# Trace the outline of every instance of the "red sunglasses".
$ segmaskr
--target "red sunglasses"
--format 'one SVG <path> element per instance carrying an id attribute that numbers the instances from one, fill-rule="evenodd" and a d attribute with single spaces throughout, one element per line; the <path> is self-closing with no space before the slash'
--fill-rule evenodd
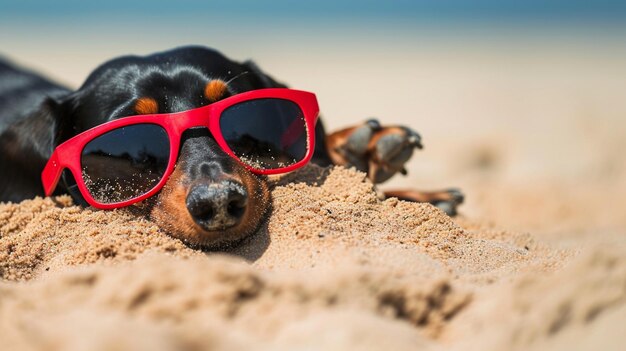
<path id="1" fill-rule="evenodd" d="M 46 196 L 52 194 L 65 167 L 71 172 L 82 195 L 91 206 L 101 209 L 112 209 L 131 205 L 152 196 L 160 190 L 174 170 L 178 155 L 182 133 L 190 128 L 205 127 L 211 132 L 218 145 L 229 155 L 255 174 L 276 174 L 288 172 L 303 166 L 311 159 L 315 145 L 314 131 L 319 109 L 315 95 L 309 92 L 287 89 L 272 88 L 245 92 L 196 109 L 175 113 L 140 115 L 117 119 L 92 128 L 68 140 L 56 147 L 42 173 L 42 182 Z"/>

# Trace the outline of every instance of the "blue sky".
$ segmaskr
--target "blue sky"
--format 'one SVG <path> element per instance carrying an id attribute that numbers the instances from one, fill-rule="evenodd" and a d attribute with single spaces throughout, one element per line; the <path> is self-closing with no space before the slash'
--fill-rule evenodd
<path id="1" fill-rule="evenodd" d="M 161 0 L 143 1 L 116 0 L 96 1 L 73 0 L 1 0 L 0 5 L 0 18 L 10 19 L 42 17 L 109 16 L 120 14 L 127 16 L 178 16 L 203 14 L 211 17 L 223 15 L 248 17 L 253 16 L 267 20 L 275 18 L 288 19 L 319 20 L 323 21 L 334 18 L 353 19 L 363 19 L 379 17 L 466 20 L 522 19 L 581 20 L 585 19 L 619 21 L 626 19 L 626 1 L 568 0 L 527 0 L 523 1 L 499 0 L 397 0 L 393 1 L 353 0 L 340 1 L 334 0 L 279 0 L 269 1 L 247 0 L 193 0 L 165 1 Z"/>
<path id="2" fill-rule="evenodd" d="M 365 42 L 397 40 L 406 42 L 406 38 L 447 36 L 464 38 L 473 36 L 483 38 L 488 36 L 506 38 L 519 35 L 541 38 L 551 35 L 570 40 L 595 40 L 600 37 L 621 40 L 626 34 L 626 1 L 588 0 L 402 0 L 282 0 L 265 1 L 255 0 L 158 0 L 145 1 L 124 0 L 0 0 L 0 44 L 14 46 L 25 38 L 30 41 L 36 36 L 54 41 L 78 41 L 109 40 L 133 42 L 141 39 L 182 38 L 191 42 L 203 42 L 201 38 L 233 38 L 275 42 L 289 38 L 302 41 L 318 38 L 348 43 L 356 38 Z"/>

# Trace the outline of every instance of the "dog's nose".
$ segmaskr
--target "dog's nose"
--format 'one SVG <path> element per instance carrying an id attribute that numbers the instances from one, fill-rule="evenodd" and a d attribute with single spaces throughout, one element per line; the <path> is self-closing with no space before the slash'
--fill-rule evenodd
<path id="1" fill-rule="evenodd" d="M 244 186 L 234 181 L 227 180 L 219 183 L 203 183 L 193 186 L 186 197 L 186 207 L 196 223 L 206 230 L 223 230 L 237 225 L 241 220 L 245 212 L 248 200 L 248 196 Z"/>

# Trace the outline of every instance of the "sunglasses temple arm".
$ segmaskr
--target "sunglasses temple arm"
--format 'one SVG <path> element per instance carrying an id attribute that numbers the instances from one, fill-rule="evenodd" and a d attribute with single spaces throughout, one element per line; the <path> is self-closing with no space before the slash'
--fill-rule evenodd
<path id="1" fill-rule="evenodd" d="M 54 191 L 57 185 L 61 175 L 63 168 L 60 163 L 57 152 L 55 151 L 50 158 L 46 164 L 42 173 L 41 177 L 44 190 L 46 196 L 50 196 Z"/>

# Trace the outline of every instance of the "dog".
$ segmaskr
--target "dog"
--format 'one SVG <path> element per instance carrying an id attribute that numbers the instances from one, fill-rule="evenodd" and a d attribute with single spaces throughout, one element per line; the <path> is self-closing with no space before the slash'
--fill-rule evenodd
<path id="1" fill-rule="evenodd" d="M 15 202 L 44 195 L 40 176 L 55 147 L 78 134 L 103 123 L 133 115 L 179 112 L 201 107 L 240 93 L 265 88 L 283 88 L 287 87 L 265 73 L 253 61 L 235 62 L 209 47 L 188 46 L 146 56 L 125 56 L 106 62 L 93 71 L 78 90 L 73 91 L 0 59 L 0 202 Z M 254 174 L 225 154 L 206 128 L 194 128 L 184 132 L 175 169 L 160 192 L 142 204 L 149 212 L 151 219 L 172 235 L 192 246 L 211 248 L 237 243 L 255 231 L 266 215 L 270 202 L 267 177 Z M 404 165 L 411 157 L 414 150 L 422 147 L 420 134 L 405 126 L 383 126 L 376 120 L 369 120 L 364 123 L 327 134 L 321 121 L 317 123 L 314 132 L 317 140 L 311 162 L 321 166 L 340 165 L 366 172 L 370 180 L 376 184 L 387 180 L 397 173 L 406 173 Z M 432 203 L 452 215 L 464 198 L 457 189 L 433 192 L 399 191 L 385 193 L 405 200 Z M 219 211 L 229 202 L 220 200 L 225 194 L 222 190 L 207 192 L 207 188 L 225 179 L 236 185 L 237 193 L 247 199 L 236 214 L 220 211 L 229 218 L 218 227 L 213 222 L 212 214 L 202 210 L 208 206 Z M 54 195 L 69 193 L 78 203 L 84 203 L 71 175 L 66 172 Z"/>

